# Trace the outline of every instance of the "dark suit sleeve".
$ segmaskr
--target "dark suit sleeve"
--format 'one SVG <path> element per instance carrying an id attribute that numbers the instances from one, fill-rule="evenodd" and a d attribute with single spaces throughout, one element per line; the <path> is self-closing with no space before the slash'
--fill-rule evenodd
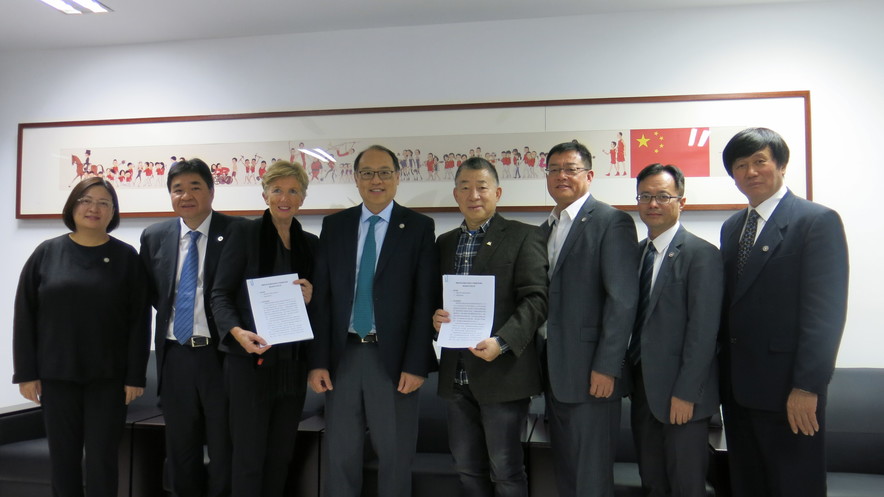
<path id="1" fill-rule="evenodd" d="M 546 318 L 548 310 L 548 261 L 545 244 L 539 228 L 530 227 L 520 245 L 513 267 L 513 294 L 516 305 L 513 313 L 495 334 L 503 339 L 517 357 L 533 342 L 536 331 Z"/>
<path id="2" fill-rule="evenodd" d="M 309 370 L 318 369 L 330 369 L 330 361 L 331 295 L 331 285 L 329 263 L 330 248 L 327 246 L 330 230 L 327 225 L 328 218 L 324 218 L 315 259 L 316 263 L 312 281 L 314 288 L 310 306 L 308 308 L 314 339 L 308 343 L 309 350 L 307 364 Z"/>
<path id="3" fill-rule="evenodd" d="M 801 263 L 801 281 L 796 283 L 799 289 L 799 334 L 793 374 L 793 387 L 820 394 L 824 392 L 833 372 L 846 317 L 849 267 L 847 245 L 842 221 L 835 211 L 826 210 L 813 221 L 802 244 L 804 248 Z"/>
<path id="4" fill-rule="evenodd" d="M 639 254 L 635 224 L 629 215 L 621 211 L 613 211 L 610 228 L 604 233 L 601 243 L 601 276 L 606 296 L 604 302 L 601 334 L 592 364 L 592 370 L 616 377 L 621 377 L 621 368 L 629 338 L 634 324 L 638 298 L 638 266 Z M 576 296 L 570 305 L 584 305 Z"/>
<path id="5" fill-rule="evenodd" d="M 714 360 L 724 289 L 724 272 L 720 251 L 711 245 L 700 240 L 694 240 L 690 267 L 687 276 L 687 320 L 680 366 L 673 388 L 672 394 L 679 399 L 696 403 L 700 401 L 704 382 L 709 376 L 709 370 Z"/>
<path id="6" fill-rule="evenodd" d="M 150 328 L 150 304 L 148 298 L 148 278 L 141 259 L 132 248 L 126 245 L 127 250 L 130 250 L 129 265 L 130 276 L 129 285 L 130 299 L 127 362 L 126 361 L 125 384 L 129 386 L 144 387 L 146 383 L 146 370 L 149 357 L 151 333 Z"/>
<path id="7" fill-rule="evenodd" d="M 432 325 L 432 317 L 439 299 L 439 258 L 436 246 L 434 242 L 434 223 L 431 218 L 426 218 L 420 237 L 418 248 L 417 266 L 414 275 L 413 289 L 415 293 L 414 304 L 408 330 L 408 335 L 402 369 L 405 372 L 426 378 L 430 372 L 436 368 L 435 357 L 432 351 L 432 342 L 434 334 L 434 329 Z"/>
<path id="8" fill-rule="evenodd" d="M 251 235 L 248 229 L 251 223 L 240 222 L 231 226 L 229 241 L 225 245 L 221 252 L 218 266 L 216 270 L 214 285 L 212 289 L 211 306 L 219 337 L 221 344 L 234 345 L 236 340 L 228 336 L 232 328 L 243 325 L 237 306 L 237 296 L 243 284 L 247 259 L 247 237 Z"/>
<path id="9" fill-rule="evenodd" d="M 146 279 L 148 300 L 155 309 L 158 304 L 158 290 L 155 281 L 155 275 L 152 274 L 153 270 L 151 259 L 151 254 L 152 250 L 148 228 L 143 231 L 140 238 L 140 242 L 139 255 L 148 277 Z"/>

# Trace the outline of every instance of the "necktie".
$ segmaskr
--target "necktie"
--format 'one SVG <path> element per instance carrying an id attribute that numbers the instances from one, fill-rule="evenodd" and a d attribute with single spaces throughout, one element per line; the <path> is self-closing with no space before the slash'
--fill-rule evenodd
<path id="1" fill-rule="evenodd" d="M 740 277 L 742 275 L 744 267 L 755 241 L 757 228 L 757 223 L 759 216 L 756 210 L 752 209 L 749 213 L 745 228 L 738 245 L 737 270 L 737 276 Z"/>
<path id="2" fill-rule="evenodd" d="M 357 277 L 356 293 L 354 307 L 354 329 L 362 339 L 371 332 L 373 320 L 373 283 L 376 261 L 375 225 L 381 218 L 375 215 L 370 217 Z"/>
<path id="3" fill-rule="evenodd" d="M 647 313 L 648 309 L 652 280 L 654 263 L 656 251 L 653 243 L 649 240 L 643 261 L 640 274 L 639 303 L 628 355 L 632 364 L 637 364 L 640 360 L 640 347 L 641 329 Z"/>
<path id="4" fill-rule="evenodd" d="M 197 282 L 199 257 L 198 252 L 198 241 L 201 233 L 197 231 L 190 231 L 190 244 L 184 262 L 178 284 L 178 288 L 175 301 L 175 317 L 173 325 L 173 333 L 178 342 L 183 344 L 189 340 L 193 333 L 193 325 L 195 298 Z"/>

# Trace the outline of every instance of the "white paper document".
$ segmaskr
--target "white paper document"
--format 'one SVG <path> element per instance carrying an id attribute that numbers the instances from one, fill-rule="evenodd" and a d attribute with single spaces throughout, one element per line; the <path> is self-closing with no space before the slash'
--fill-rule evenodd
<path id="1" fill-rule="evenodd" d="M 483 340 L 491 336 L 494 312 L 494 285 L 495 277 L 491 275 L 443 275 L 443 308 L 450 313 L 451 323 L 442 323 L 438 339 L 439 346 L 450 348 L 460 348 L 473 347 Z"/>
<path id="2" fill-rule="evenodd" d="M 252 312 L 257 330 L 252 330 L 262 337 L 270 344 L 275 344 L 313 339 L 313 335 L 300 285 L 292 284 L 299 278 L 297 273 L 251 279 L 246 280 Z"/>

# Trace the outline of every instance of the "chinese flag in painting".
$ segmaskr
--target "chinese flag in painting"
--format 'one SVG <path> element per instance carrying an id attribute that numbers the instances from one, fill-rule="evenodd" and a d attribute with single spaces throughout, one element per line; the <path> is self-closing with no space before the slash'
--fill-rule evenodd
<path id="1" fill-rule="evenodd" d="M 671 164 L 675 165 L 681 169 L 685 176 L 696 177 L 708 177 L 710 172 L 710 154 L 709 147 L 710 129 L 702 128 L 637 129 L 631 130 L 630 149 L 631 176 L 635 177 L 643 168 L 652 163 Z"/>

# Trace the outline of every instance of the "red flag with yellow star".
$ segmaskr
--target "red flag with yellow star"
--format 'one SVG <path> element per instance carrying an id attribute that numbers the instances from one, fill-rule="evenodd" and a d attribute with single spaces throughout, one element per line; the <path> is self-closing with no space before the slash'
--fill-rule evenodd
<path id="1" fill-rule="evenodd" d="M 671 164 L 675 165 L 683 172 L 686 177 L 708 177 L 710 172 L 710 128 L 633 129 L 630 133 L 630 152 L 631 176 L 635 177 L 643 168 L 652 163 Z"/>

